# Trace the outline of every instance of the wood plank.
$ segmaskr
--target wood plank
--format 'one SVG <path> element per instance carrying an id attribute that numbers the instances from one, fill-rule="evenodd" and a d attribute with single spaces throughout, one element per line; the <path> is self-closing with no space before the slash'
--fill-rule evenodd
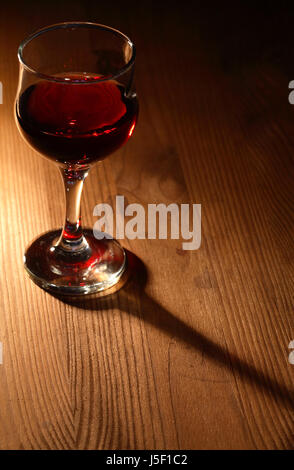
<path id="1" fill-rule="evenodd" d="M 293 367 L 288 362 L 288 344 L 294 337 L 293 302 L 293 137 L 291 132 L 294 109 L 287 101 L 288 82 L 294 78 L 287 32 L 277 38 L 270 29 L 279 21 L 285 31 L 290 27 L 293 11 L 271 9 L 263 20 L 262 10 L 242 6 L 224 7 L 222 11 L 199 5 L 156 2 L 118 2 L 116 6 L 85 1 L 0 5 L 0 78 L 4 87 L 4 104 L 0 105 L 1 282 L 0 340 L 3 344 L 3 363 L 0 367 L 0 449 L 37 449 L 294 449 Z M 63 198 L 61 182 L 54 166 L 31 151 L 17 134 L 12 112 L 17 82 L 16 46 L 26 34 L 37 27 L 64 19 L 93 20 L 116 27 L 130 35 L 137 45 L 136 83 L 140 101 L 140 120 L 134 136 L 127 145 L 92 170 L 86 182 L 83 203 L 84 223 L 90 227 L 94 224 L 93 207 L 101 201 L 114 203 L 116 194 L 124 195 L 128 203 L 139 202 L 146 208 L 149 203 L 202 203 L 202 244 L 198 251 L 184 251 L 180 240 L 122 240 L 129 253 L 132 278 L 119 292 L 104 298 L 61 301 L 38 288 L 25 275 L 22 265 L 22 255 L 26 245 L 40 233 L 59 226 L 63 218 Z"/>

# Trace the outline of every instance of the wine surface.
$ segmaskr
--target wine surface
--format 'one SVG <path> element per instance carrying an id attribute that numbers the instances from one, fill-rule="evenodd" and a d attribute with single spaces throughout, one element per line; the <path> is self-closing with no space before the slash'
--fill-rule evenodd
<path id="1" fill-rule="evenodd" d="M 20 132 L 27 142 L 36 150 L 45 156 L 65 165 L 80 164 L 89 164 L 105 157 L 116 150 L 128 140 L 132 133 L 136 123 L 138 108 L 136 97 L 127 97 L 123 86 L 112 80 L 94 82 L 92 77 L 76 76 L 70 75 L 68 83 L 63 83 L 44 80 L 27 88 L 20 97 L 15 110 Z M 79 78 L 78 82 L 72 81 L 72 77 Z"/>

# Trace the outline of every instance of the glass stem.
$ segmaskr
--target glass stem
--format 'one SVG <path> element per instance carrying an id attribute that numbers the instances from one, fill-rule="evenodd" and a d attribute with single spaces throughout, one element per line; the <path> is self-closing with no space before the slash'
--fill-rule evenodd
<path id="1" fill-rule="evenodd" d="M 81 208 L 80 210 L 82 191 L 84 182 L 89 172 L 89 168 L 81 170 L 77 170 L 60 168 L 61 175 L 64 183 L 66 204 L 66 212 L 65 221 L 61 236 L 56 245 L 59 249 L 64 250 L 73 254 L 75 253 L 79 253 L 88 249 L 88 244 L 83 234 L 81 222 Z"/>

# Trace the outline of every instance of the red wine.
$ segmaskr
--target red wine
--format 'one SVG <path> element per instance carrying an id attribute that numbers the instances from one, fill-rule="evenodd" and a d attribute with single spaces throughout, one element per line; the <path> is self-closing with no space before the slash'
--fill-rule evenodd
<path id="1" fill-rule="evenodd" d="M 91 83 L 92 80 L 100 77 L 68 76 L 70 82 L 66 83 L 43 81 L 26 89 L 21 95 L 17 104 L 16 114 L 20 132 L 27 142 L 36 150 L 42 154 L 63 164 L 87 164 L 102 159 L 117 149 L 126 142 L 133 132 L 137 118 L 138 106 L 136 97 L 127 97 L 123 86 L 112 80 Z M 73 80 L 78 78 L 78 82 Z"/>

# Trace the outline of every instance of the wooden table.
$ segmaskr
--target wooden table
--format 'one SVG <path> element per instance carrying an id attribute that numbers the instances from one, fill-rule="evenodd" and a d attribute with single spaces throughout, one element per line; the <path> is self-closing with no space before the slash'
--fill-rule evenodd
<path id="1" fill-rule="evenodd" d="M 288 102 L 288 82 L 294 78 L 292 29 L 294 14 L 285 7 L 245 7 L 245 2 L 228 3 L 221 8 L 201 2 L 101 2 L 83 1 L 0 3 L 0 79 L 3 84 L 4 102 L 0 106 L 1 206 L 1 293 L 0 338 L 3 345 L 3 363 L 0 368 L 0 448 L 5 449 L 294 449 L 294 366 L 289 363 L 289 342 L 294 339 L 293 270 L 294 193 L 293 189 L 294 109 Z M 117 194 L 124 195 L 128 203 L 200 203 L 202 207 L 202 244 L 198 251 L 184 251 L 181 240 L 122 240 L 136 265 L 130 281 L 118 293 L 99 299 L 63 302 L 37 287 L 26 277 L 22 264 L 22 255 L 27 244 L 40 233 L 61 225 L 64 207 L 63 192 L 57 169 L 28 148 L 17 133 L 12 112 L 19 70 L 15 51 L 21 39 L 34 29 L 55 22 L 74 19 L 89 20 L 111 25 L 127 33 L 136 42 L 138 54 L 136 80 L 140 103 L 140 120 L 134 136 L 126 146 L 93 169 L 86 183 L 83 201 L 84 224 L 90 227 L 94 225 L 93 207 L 100 202 L 112 202 Z"/>

